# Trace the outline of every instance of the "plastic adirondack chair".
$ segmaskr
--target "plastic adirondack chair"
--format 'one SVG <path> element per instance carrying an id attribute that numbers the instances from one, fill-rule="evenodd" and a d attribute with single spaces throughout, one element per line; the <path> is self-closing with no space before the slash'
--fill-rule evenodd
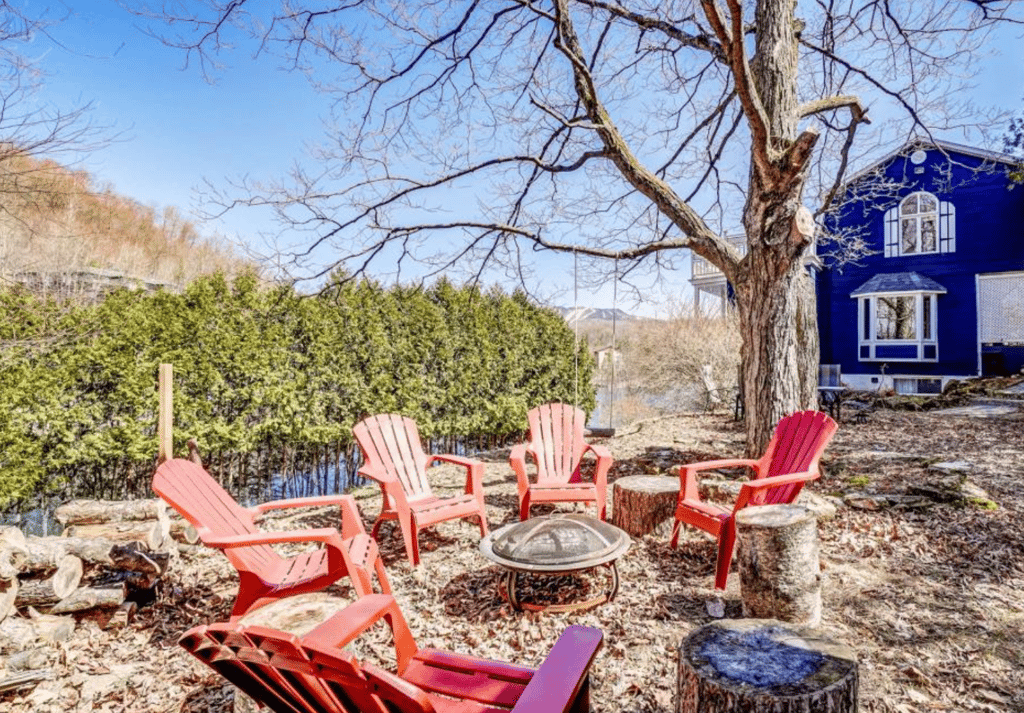
<path id="1" fill-rule="evenodd" d="M 230 616 L 235 619 L 249 611 L 281 598 L 301 593 L 317 591 L 346 576 L 351 576 L 353 586 L 359 597 L 373 593 L 370 569 L 376 570 L 382 592 L 391 591 L 376 542 L 367 535 L 354 500 L 351 495 L 333 495 L 274 501 L 247 508 L 242 507 L 200 466 L 183 458 L 164 461 L 157 469 L 152 486 L 155 492 L 195 527 L 204 545 L 222 550 L 239 574 L 239 590 Z M 254 516 L 276 509 L 332 505 L 340 505 L 341 532 L 334 528 L 309 529 L 286 532 L 261 532 L 254 524 Z M 294 542 L 320 542 L 324 547 L 286 559 L 276 552 L 270 545 Z"/>
<path id="2" fill-rule="evenodd" d="M 681 487 L 676 510 L 671 545 L 676 548 L 681 527 L 684 523 L 709 533 L 717 538 L 719 545 L 715 586 L 719 589 L 725 589 L 734 548 L 736 535 L 735 514 L 744 507 L 769 504 L 788 504 L 794 502 L 804 484 L 819 477 L 819 459 L 839 426 L 826 414 L 814 411 L 792 413 L 780 421 L 764 455 L 759 460 L 739 459 L 708 461 L 683 466 L 680 471 Z M 733 467 L 746 467 L 753 470 L 753 479 L 743 484 L 733 508 L 729 509 L 700 499 L 697 478 L 698 471 Z"/>
<path id="3" fill-rule="evenodd" d="M 564 631 L 538 669 L 417 646 L 399 607 L 391 595 L 374 594 L 349 605 L 301 639 L 273 629 L 230 622 L 196 627 L 183 634 L 178 643 L 256 701 L 279 713 L 495 713 L 511 709 L 516 713 L 583 713 L 589 712 L 589 669 L 604 637 L 599 629 L 572 625 Z M 360 661 L 343 648 L 382 619 L 392 629 L 398 663 L 394 672 Z"/>
<path id="4" fill-rule="evenodd" d="M 416 424 L 412 419 L 396 414 L 381 414 L 368 417 L 354 426 L 353 433 L 364 455 L 364 464 L 357 472 L 378 482 L 383 494 L 382 509 L 370 532 L 375 539 L 381 525 L 385 520 L 398 520 L 409 560 L 414 567 L 420 564 L 418 534 L 420 530 L 443 521 L 471 517 L 479 518 L 481 535 L 486 536 L 488 532 L 482 482 L 484 465 L 480 461 L 453 455 L 427 455 L 423 450 Z M 444 498 L 434 496 L 427 478 L 427 468 L 437 460 L 466 467 L 465 494 Z"/>
<path id="5" fill-rule="evenodd" d="M 514 446 L 510 455 L 510 464 L 516 475 L 521 520 L 528 519 L 531 505 L 538 503 L 565 502 L 594 502 L 601 520 L 606 519 L 607 474 L 613 462 L 610 452 L 602 446 L 584 443 L 585 413 L 580 409 L 561 403 L 549 403 L 528 411 L 529 442 Z M 597 457 L 593 482 L 582 482 L 580 475 L 580 467 L 583 455 L 589 450 Z M 526 455 L 532 456 L 536 466 L 536 481 L 531 484 L 526 471 Z"/>

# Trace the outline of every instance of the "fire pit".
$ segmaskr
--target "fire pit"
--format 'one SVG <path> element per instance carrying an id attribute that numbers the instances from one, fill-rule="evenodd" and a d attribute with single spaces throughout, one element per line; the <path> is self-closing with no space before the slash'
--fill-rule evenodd
<path id="1" fill-rule="evenodd" d="M 504 526 L 485 537 L 480 544 L 481 554 L 507 569 L 502 579 L 502 588 L 509 602 L 516 610 L 529 609 L 539 611 L 572 611 L 590 607 L 613 599 L 618 590 L 619 582 L 615 561 L 629 549 L 631 541 L 627 533 L 610 524 L 589 516 L 574 514 L 554 514 Z M 516 592 L 519 574 L 565 575 L 593 568 L 603 564 L 610 569 L 611 582 L 607 590 L 598 597 L 581 602 L 540 606 L 521 602 Z"/>

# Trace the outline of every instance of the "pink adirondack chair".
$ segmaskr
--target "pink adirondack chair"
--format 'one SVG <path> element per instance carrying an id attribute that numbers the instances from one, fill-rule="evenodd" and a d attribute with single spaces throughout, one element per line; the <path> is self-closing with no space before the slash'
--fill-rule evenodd
<path id="1" fill-rule="evenodd" d="M 192 628 L 181 637 L 179 644 L 259 703 L 279 713 L 497 713 L 510 710 L 516 713 L 587 713 L 589 709 L 589 669 L 604 637 L 599 629 L 571 625 L 562 634 L 538 669 L 433 649 L 419 649 L 399 608 L 391 595 L 376 594 L 359 599 L 302 638 L 272 629 L 226 622 Z M 392 672 L 356 658 L 344 648 L 381 619 L 392 629 L 396 650 L 397 668 Z"/>
<path id="2" fill-rule="evenodd" d="M 354 426 L 353 433 L 364 457 L 364 464 L 357 472 L 378 482 L 383 494 L 382 509 L 370 532 L 375 539 L 381 525 L 385 520 L 398 520 L 410 563 L 414 566 L 420 565 L 418 535 L 420 530 L 443 521 L 473 517 L 478 518 L 482 537 L 488 533 L 482 482 L 484 465 L 480 461 L 454 455 L 424 454 L 416 423 L 412 419 L 396 414 L 382 414 L 368 417 Z M 467 471 L 464 494 L 444 498 L 433 495 L 426 470 L 437 461 L 446 462 L 465 467 Z"/>
<path id="3" fill-rule="evenodd" d="M 725 589 L 735 543 L 736 531 L 735 514 L 744 507 L 769 504 L 788 504 L 794 502 L 805 483 L 820 478 L 819 459 L 839 426 L 828 415 L 814 411 L 805 411 L 792 414 L 780 420 L 764 455 L 758 460 L 734 459 L 700 462 L 683 466 L 680 471 L 681 487 L 676 510 L 671 545 L 676 548 L 682 524 L 691 525 L 716 537 L 719 543 L 715 587 Z M 753 469 L 753 478 L 742 485 L 734 506 L 730 509 L 700 499 L 696 475 L 700 470 L 745 467 Z"/>
<path id="4" fill-rule="evenodd" d="M 247 508 L 242 507 L 200 466 L 185 459 L 171 459 L 161 464 L 155 473 L 152 486 L 155 492 L 195 527 L 204 545 L 222 550 L 239 574 L 239 589 L 231 614 L 233 620 L 247 612 L 281 598 L 301 593 L 317 591 L 346 576 L 351 576 L 353 586 L 359 597 L 373 593 L 370 570 L 375 569 L 382 592 L 392 591 L 375 541 L 367 535 L 354 500 L 350 495 L 333 495 L 274 501 Z M 254 516 L 276 509 L 332 505 L 340 505 L 341 529 L 325 528 L 280 532 L 261 532 L 254 524 Z M 286 558 L 275 552 L 271 545 L 294 542 L 319 542 L 324 546 L 310 552 Z"/>
<path id="5" fill-rule="evenodd" d="M 595 503 L 600 520 L 606 520 L 607 474 L 613 462 L 610 452 L 604 446 L 587 444 L 584 440 L 585 414 L 581 409 L 563 403 L 549 403 L 528 411 L 529 442 L 513 446 L 510 456 L 510 464 L 516 475 L 521 520 L 528 519 L 531 505 L 538 503 L 567 502 Z M 592 483 L 581 481 L 580 468 L 583 456 L 587 451 L 592 452 L 597 460 Z M 536 480 L 531 484 L 526 467 L 527 454 L 536 463 Z"/>

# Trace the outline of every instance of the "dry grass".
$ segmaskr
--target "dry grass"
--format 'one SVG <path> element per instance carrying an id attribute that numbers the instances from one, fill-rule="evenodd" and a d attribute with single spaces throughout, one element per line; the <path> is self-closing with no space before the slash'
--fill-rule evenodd
<path id="1" fill-rule="evenodd" d="M 824 480 L 814 486 L 819 495 L 868 490 L 878 493 L 901 493 L 907 485 L 927 479 L 927 465 L 942 460 L 965 459 L 973 464 L 971 479 L 1000 504 L 996 511 L 937 504 L 925 509 L 864 511 L 841 507 L 835 520 L 820 523 L 826 581 L 823 631 L 854 646 L 860 657 L 862 712 L 908 713 L 920 711 L 1005 712 L 1024 710 L 1024 659 L 1019 642 L 1024 634 L 1024 533 L 1021 529 L 1020 479 L 1024 469 L 1020 421 L 947 418 L 940 413 L 879 412 L 863 425 L 844 424 L 826 456 Z M 577 623 L 603 628 L 607 640 L 593 668 L 595 710 L 605 712 L 668 712 L 674 709 L 677 646 L 690 631 L 710 621 L 705 605 L 713 598 L 714 544 L 694 532 L 674 551 L 662 535 L 637 540 L 619 563 L 622 586 L 617 600 L 576 615 L 512 613 L 497 591 L 498 569 L 477 553 L 478 529 L 466 523 L 445 523 L 422 536 L 424 566 L 414 571 L 406 564 L 400 537 L 384 535 L 382 547 L 396 593 L 421 646 L 442 647 L 531 664 L 538 663 L 566 624 Z M 227 616 L 235 575 L 221 555 L 198 548 L 180 556 L 162 598 L 127 632 L 107 633 L 84 621 L 56 664 L 57 680 L 37 687 L 54 695 L 24 693 L 0 698 L 0 707 L 13 711 L 206 711 L 220 713 L 230 710 L 231 687 L 199 665 L 173 644 L 187 626 Z M 686 460 L 742 453 L 742 435 L 734 423 L 717 416 L 681 416 L 650 421 L 624 430 L 606 443 L 617 458 L 613 478 L 661 467 L 646 448 L 675 449 L 670 459 Z M 515 518 L 514 479 L 505 452 L 490 454 L 485 480 L 490 524 L 495 527 Z M 595 574 L 546 582 L 563 587 L 545 596 L 586 596 L 580 589 L 602 585 Z M 376 490 L 363 489 L 357 495 L 365 519 L 371 521 L 380 505 Z M 88 687 L 97 676 L 129 671 L 132 685 Z M 739 616 L 738 576 L 733 576 L 725 596 L 726 615 Z M 305 515 L 303 524 L 331 524 L 332 515 Z M 459 473 L 438 473 L 436 482 L 456 487 Z M 344 601 L 352 594 L 343 586 L 335 590 Z"/>

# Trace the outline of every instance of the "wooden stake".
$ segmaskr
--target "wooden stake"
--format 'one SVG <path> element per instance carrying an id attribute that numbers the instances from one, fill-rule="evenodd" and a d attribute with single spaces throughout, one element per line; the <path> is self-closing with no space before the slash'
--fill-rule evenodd
<path id="1" fill-rule="evenodd" d="M 159 446 L 158 463 L 162 463 L 173 457 L 173 366 L 169 364 L 159 364 L 159 400 L 158 423 L 158 442 Z"/>

